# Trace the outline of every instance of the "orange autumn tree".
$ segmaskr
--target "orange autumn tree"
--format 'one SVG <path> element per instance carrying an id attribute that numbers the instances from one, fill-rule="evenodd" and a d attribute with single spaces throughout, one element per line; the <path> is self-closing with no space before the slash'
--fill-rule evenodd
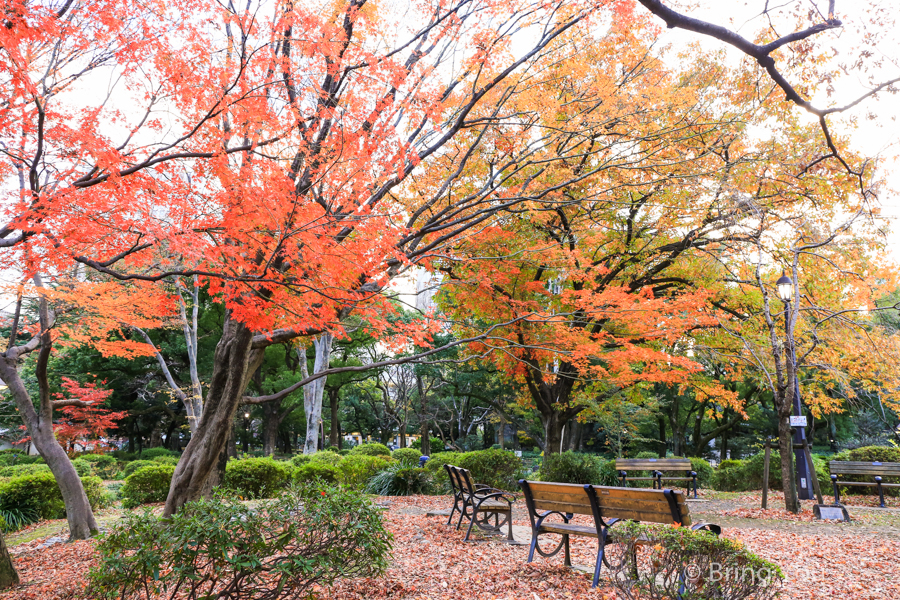
<path id="1" fill-rule="evenodd" d="M 56 437 L 72 457 L 76 452 L 96 453 L 117 448 L 107 439 L 110 432 L 116 429 L 118 421 L 127 416 L 127 412 L 114 412 L 101 406 L 111 395 L 113 390 L 105 390 L 92 383 L 81 384 L 67 377 L 62 377 L 62 385 L 65 391 L 56 394 L 55 406 L 63 413 L 54 427 Z"/>
<path id="2" fill-rule="evenodd" d="M 384 332 L 391 307 L 380 294 L 389 281 L 492 214 L 494 198 L 459 199 L 457 208 L 430 197 L 411 199 L 396 193 L 403 182 L 429 165 L 458 134 L 485 129 L 483 103 L 504 117 L 504 105 L 521 92 L 509 77 L 532 71 L 547 61 L 555 40 L 602 10 L 629 2 L 490 0 L 412 3 L 399 19 L 397 7 L 354 0 L 315 4 L 290 2 L 234 7 L 211 2 L 156 3 L 136 16 L 124 2 L 54 5 L 17 5 L 2 35 L 11 57 L 2 67 L 9 75 L 8 94 L 17 110 L 4 113 L 2 136 L 11 155 L 3 176 L 19 184 L 6 207 L 2 264 L 19 266 L 36 282 L 63 272 L 90 283 L 162 283 L 175 276 L 196 277 L 227 310 L 199 425 L 177 468 L 166 507 L 167 515 L 207 491 L 239 402 L 267 400 L 243 397 L 247 382 L 269 345 L 299 338 L 342 336 L 341 322 L 353 313 L 375 333 Z M 16 350 L 49 352 L 55 323 L 47 300 L 35 338 Z M 81 93 L 90 82 L 82 68 L 119 83 L 108 99 Z M 425 339 L 421 326 L 402 331 L 413 343 Z M 10 369 L 19 355 L 8 354 Z M 164 298 L 164 287 L 150 294 Z M 46 52 L 57 44 L 64 52 Z"/>

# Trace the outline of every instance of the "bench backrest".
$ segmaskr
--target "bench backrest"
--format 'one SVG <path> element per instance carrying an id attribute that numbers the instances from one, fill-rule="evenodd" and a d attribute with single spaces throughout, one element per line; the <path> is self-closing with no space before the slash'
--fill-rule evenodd
<path id="1" fill-rule="evenodd" d="M 616 470 L 641 470 L 646 471 L 657 470 L 661 471 L 674 470 L 682 470 L 691 471 L 692 467 L 689 459 L 616 459 L 615 464 Z"/>
<path id="2" fill-rule="evenodd" d="M 467 494 L 472 494 L 475 490 L 474 483 L 468 470 L 451 465 L 445 465 L 448 471 L 452 486 L 458 490 Z"/>
<path id="3" fill-rule="evenodd" d="M 520 485 L 523 490 L 527 506 L 533 519 L 537 512 L 556 511 L 563 513 L 586 514 L 605 520 L 614 518 L 654 523 L 669 523 L 678 522 L 685 527 L 691 524 L 689 509 L 682 491 L 657 490 L 529 481 L 521 480 Z M 596 510 L 592 505 L 591 494 L 596 499 Z M 673 510 L 680 516 L 680 521 L 676 519 Z"/>
<path id="4" fill-rule="evenodd" d="M 837 475 L 851 475 L 888 476 L 900 477 L 900 463 L 876 462 L 833 461 L 830 461 L 829 465 L 831 473 Z"/>

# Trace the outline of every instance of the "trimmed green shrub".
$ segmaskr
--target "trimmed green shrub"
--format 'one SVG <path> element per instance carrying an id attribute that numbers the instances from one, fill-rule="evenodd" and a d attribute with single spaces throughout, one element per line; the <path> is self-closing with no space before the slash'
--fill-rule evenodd
<path id="1" fill-rule="evenodd" d="M 900 463 L 900 448 L 877 446 L 867 446 L 840 452 L 829 459 L 836 461 L 884 462 Z M 841 493 L 845 495 L 858 494 L 869 494 L 876 493 L 874 487 L 854 486 L 840 486 Z M 832 490 L 830 479 L 830 467 L 827 459 L 822 457 L 822 467 L 828 475 L 828 481 L 827 486 L 822 488 L 823 495 L 827 495 L 827 490 Z M 849 476 L 839 475 L 838 480 L 861 481 L 874 481 L 874 477 Z M 883 488 L 885 496 L 900 496 L 900 488 L 890 487 Z M 900 483 L 900 477 L 884 477 L 883 482 L 888 483 Z M 818 458 L 814 454 L 814 461 Z"/>
<path id="2" fill-rule="evenodd" d="M 458 452 L 443 452 L 432 455 L 426 463 L 424 468 L 432 475 L 432 481 L 435 491 L 445 492 L 449 492 L 450 488 L 449 478 L 444 467 L 445 464 L 457 465 L 462 454 Z"/>
<path id="3" fill-rule="evenodd" d="M 715 470 L 712 477 L 711 482 L 713 489 L 721 491 L 742 491 L 746 483 L 744 479 L 744 470 L 745 466 L 744 461 L 736 460 L 723 460 Z"/>
<path id="4" fill-rule="evenodd" d="M 123 499 L 123 508 L 133 508 L 141 504 L 145 504 L 165 501 L 168 493 L 175 467 L 167 464 L 142 467 L 126 478 L 120 492 Z"/>
<path id="5" fill-rule="evenodd" d="M 615 460 L 606 460 L 601 462 L 600 469 L 599 467 L 600 479 L 599 484 L 606 486 L 616 486 L 620 485 L 620 480 L 618 475 L 618 471 L 615 467 Z"/>
<path id="6" fill-rule="evenodd" d="M 43 471 L 27 475 L 15 477 L 0 485 L 0 509 L 5 510 L 16 509 L 33 513 L 37 518 L 46 519 L 59 519 L 65 517 L 65 507 L 60 490 L 52 473 L 48 471 Z M 92 508 L 97 509 L 101 508 L 105 505 L 106 501 L 101 479 L 97 477 L 82 477 L 81 481 Z"/>
<path id="7" fill-rule="evenodd" d="M 344 458 L 338 466 L 339 472 L 339 479 L 342 484 L 349 487 L 360 489 L 365 488 L 373 476 L 392 462 L 392 458 L 381 456 L 351 455 Z"/>
<path id="8" fill-rule="evenodd" d="M 421 454 L 418 450 L 411 448 L 403 448 L 392 451 L 391 458 L 408 465 L 414 465 L 418 466 L 418 462 Z"/>
<path id="9" fill-rule="evenodd" d="M 174 466 L 178 464 L 180 457 L 174 456 L 163 455 L 153 457 L 149 460 L 155 464 L 171 465 Z"/>
<path id="10" fill-rule="evenodd" d="M 90 597 L 150 600 L 180 589 L 187 598 L 282 598 L 286 600 L 310 597 L 313 585 L 329 586 L 340 578 L 367 578 L 380 576 L 388 566 L 391 536 L 385 527 L 379 510 L 359 492 L 335 487 L 312 485 L 252 507 L 240 502 L 229 502 L 217 497 L 188 503 L 166 522 L 147 511 L 126 516 L 125 521 L 110 532 L 99 544 L 100 564 L 90 572 Z"/>
<path id="11" fill-rule="evenodd" d="M 513 490 L 518 489 L 517 481 L 522 477 L 523 471 L 522 461 L 511 452 L 502 450 L 493 450 L 489 449 L 464 453 L 458 457 L 457 466 L 470 470 L 474 482 L 505 490 Z"/>
<path id="12" fill-rule="evenodd" d="M 335 466 L 339 465 L 343 459 L 342 455 L 332 452 L 319 451 L 310 456 L 310 461 Z"/>
<path id="13" fill-rule="evenodd" d="M 598 484 L 601 478 L 599 460 L 591 455 L 569 451 L 559 454 L 546 456 L 541 466 L 540 475 L 542 481 L 579 484 Z"/>
<path id="14" fill-rule="evenodd" d="M 328 446 L 324 448 L 323 447 L 322 451 L 335 453 L 338 454 L 340 453 L 340 449 L 334 446 Z"/>
<path id="15" fill-rule="evenodd" d="M 246 498 L 271 498 L 287 486 L 290 480 L 291 472 L 286 463 L 274 460 L 270 456 L 261 458 L 248 458 L 229 461 L 226 466 L 226 471 L 222 483 L 222 487 L 230 490 Z"/>
<path id="16" fill-rule="evenodd" d="M 0 477 L 15 477 L 33 474 L 43 472 L 50 472 L 49 466 L 45 464 L 28 464 L 24 465 L 17 465 L 0 468 Z"/>
<path id="17" fill-rule="evenodd" d="M 430 487 L 431 477 L 428 471 L 424 468 L 410 467 L 400 462 L 393 462 L 373 476 L 365 489 L 370 493 L 383 496 L 402 496 L 426 493 Z"/>
<path id="18" fill-rule="evenodd" d="M 131 461 L 139 459 L 139 454 L 135 452 L 131 452 L 123 450 L 115 450 L 109 453 L 116 458 L 121 461 Z"/>
<path id="19" fill-rule="evenodd" d="M 622 597 L 632 600 L 636 598 L 658 600 L 681 597 L 697 600 L 741 600 L 745 599 L 768 600 L 777 596 L 784 579 L 781 569 L 775 564 L 755 555 L 738 542 L 703 531 L 626 521 L 611 529 L 612 543 L 609 556 L 605 557 L 613 585 Z M 631 549 L 641 543 L 641 551 L 636 553 Z"/>
<path id="20" fill-rule="evenodd" d="M 73 466 L 80 477 L 84 477 L 93 475 L 94 471 L 92 464 L 79 458 L 71 461 Z"/>
<path id="21" fill-rule="evenodd" d="M 107 454 L 86 454 L 79 457 L 77 460 L 83 460 L 93 465 L 93 472 L 102 478 L 111 479 L 117 475 L 119 471 L 119 463 L 114 456 Z"/>
<path id="22" fill-rule="evenodd" d="M 431 453 L 434 454 L 444 452 L 446 448 L 443 440 L 439 438 L 435 437 L 430 437 L 429 442 Z M 417 437 L 410 445 L 410 447 L 417 450 L 421 450 L 422 444 L 421 439 Z"/>
<path id="23" fill-rule="evenodd" d="M 350 449 L 348 448 L 343 448 L 339 450 L 339 454 L 342 456 L 346 456 L 350 454 Z"/>
<path id="24" fill-rule="evenodd" d="M 367 443 L 356 446 L 352 448 L 350 454 L 359 454 L 373 456 L 378 455 L 387 456 L 391 456 L 391 451 L 386 445 L 378 443 Z"/>
<path id="25" fill-rule="evenodd" d="M 136 471 L 142 468 L 152 466 L 158 466 L 158 463 L 148 460 L 137 460 L 126 463 L 123 469 L 121 474 L 123 479 L 128 477 Z"/>
<path id="26" fill-rule="evenodd" d="M 160 447 L 156 447 L 154 448 L 144 449 L 140 454 L 140 459 L 145 460 L 151 460 L 156 457 L 165 456 L 179 457 L 180 453 Z"/>
<path id="27" fill-rule="evenodd" d="M 308 462 L 296 468 L 293 475 L 293 480 L 298 483 L 304 484 L 319 481 L 331 484 L 337 483 L 340 476 L 340 472 L 338 467 L 321 462 Z"/>
<path id="28" fill-rule="evenodd" d="M 293 466 L 298 467 L 303 465 L 307 463 L 311 460 L 312 456 L 313 455 L 297 454 L 291 457 L 290 462 Z"/>
<path id="29" fill-rule="evenodd" d="M 879 462 L 885 462 L 900 463 L 900 448 L 879 446 L 868 446 L 850 450 L 846 450 L 834 455 L 830 460 L 839 461 Z"/>

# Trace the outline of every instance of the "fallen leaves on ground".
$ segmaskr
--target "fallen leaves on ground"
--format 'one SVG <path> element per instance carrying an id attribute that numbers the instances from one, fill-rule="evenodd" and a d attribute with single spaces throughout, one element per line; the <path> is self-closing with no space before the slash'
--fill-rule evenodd
<path id="1" fill-rule="evenodd" d="M 549 600 L 575 598 L 615 600 L 618 596 L 606 583 L 591 591 L 589 576 L 564 568 L 561 554 L 549 559 L 537 557 L 533 564 L 525 564 L 529 546 L 510 546 L 496 540 L 463 543 L 464 531 L 445 525 L 447 517 L 425 515 L 428 510 L 450 508 L 450 498 L 419 496 L 407 498 L 384 498 L 386 525 L 395 535 L 391 566 L 382 577 L 342 581 L 332 588 L 316 588 L 318 600 L 439 600 L 465 598 L 492 600 Z M 786 532 L 777 529 L 727 528 L 722 535 L 738 540 L 752 551 L 780 566 L 787 577 L 781 598 L 793 600 L 834 597 L 858 600 L 886 600 L 900 598 L 900 541 L 885 537 L 856 535 L 848 529 L 847 536 Z M 14 560 L 24 584 L 0 595 L 0 600 L 82 600 L 88 569 L 96 564 L 95 541 L 84 541 L 21 552 Z M 593 566 L 596 555 L 596 542 L 586 538 L 571 539 L 572 563 Z M 796 515 L 775 509 L 758 518 L 787 520 Z M 521 505 L 514 524 L 527 527 L 527 518 Z M 40 539 L 25 546 L 39 545 Z M 760 512 L 750 508 L 741 511 Z"/>
<path id="2" fill-rule="evenodd" d="M 817 522 L 821 520 L 816 518 L 812 510 L 803 509 L 798 515 L 783 509 L 739 508 L 732 510 L 720 513 L 725 516 L 729 516 L 752 519 L 766 519 L 786 521 L 809 522 Z M 867 523 L 872 521 L 871 517 L 867 515 L 853 515 L 853 520 L 857 522 L 862 522 Z M 827 522 L 836 523 L 841 523 L 841 520 L 826 520 Z"/>

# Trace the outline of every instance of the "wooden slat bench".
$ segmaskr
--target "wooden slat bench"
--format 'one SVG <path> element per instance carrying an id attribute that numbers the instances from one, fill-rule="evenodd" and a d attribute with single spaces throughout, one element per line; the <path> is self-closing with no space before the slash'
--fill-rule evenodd
<path id="1" fill-rule="evenodd" d="M 463 541 L 469 541 L 471 531 L 474 525 L 490 533 L 501 533 L 504 525 L 508 528 L 507 541 L 514 542 L 512 531 L 512 505 L 516 498 L 507 492 L 484 485 L 474 483 L 468 470 L 451 465 L 445 465 L 450 481 L 454 497 L 454 505 L 447 523 L 451 523 L 455 512 L 460 513 L 456 528 L 460 528 L 463 519 L 469 519 L 469 525 Z M 490 517 L 494 516 L 494 525 L 490 524 Z M 503 520 L 499 520 L 502 514 Z"/>
<path id="2" fill-rule="evenodd" d="M 876 486 L 880 501 L 880 507 L 886 507 L 884 500 L 884 487 L 900 487 L 900 483 L 887 483 L 883 481 L 883 477 L 900 477 L 900 463 L 837 461 L 830 461 L 829 465 L 834 492 L 835 504 L 840 504 L 840 498 L 838 486 Z M 838 481 L 838 475 L 856 476 L 858 478 L 873 477 L 873 481 Z"/>
<path id="3" fill-rule="evenodd" d="M 624 488 L 627 484 L 627 480 L 653 480 L 653 489 L 663 489 L 662 481 L 693 481 L 694 498 L 697 498 L 697 474 L 693 470 L 689 459 L 674 458 L 676 459 L 616 459 L 615 466 Z M 686 471 L 689 476 L 683 477 L 664 476 L 662 471 Z M 629 477 L 627 471 L 650 471 L 651 476 Z M 690 491 L 690 484 L 687 489 Z"/>
<path id="4" fill-rule="evenodd" d="M 657 490 L 543 482 L 520 480 L 519 484 L 523 491 L 532 526 L 532 539 L 528 559 L 529 564 L 533 560 L 535 551 L 545 557 L 552 557 L 564 548 L 564 564 L 571 566 L 569 543 L 569 535 L 592 537 L 598 539 L 598 549 L 592 588 L 598 585 L 601 566 L 604 562 L 609 566 L 605 552 L 609 537 L 609 530 L 617 521 L 628 520 L 655 523 L 668 523 L 693 529 L 704 529 L 720 535 L 721 529 L 718 525 L 702 523 L 692 525 L 688 507 L 683 492 L 666 489 Z M 563 537 L 554 550 L 545 553 L 538 543 L 539 536 L 545 533 L 559 534 Z M 593 525 L 577 525 L 569 522 L 575 514 L 586 515 L 593 517 Z M 560 517 L 562 522 L 546 522 L 553 515 Z"/>

